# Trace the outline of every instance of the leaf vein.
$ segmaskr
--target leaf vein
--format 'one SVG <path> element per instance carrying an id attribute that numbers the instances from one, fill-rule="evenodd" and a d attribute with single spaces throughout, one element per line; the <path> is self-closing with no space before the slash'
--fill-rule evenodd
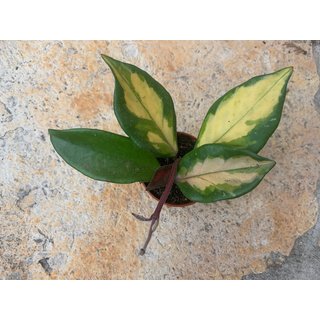
<path id="1" fill-rule="evenodd" d="M 258 99 L 254 105 L 237 121 L 216 140 L 215 141 L 215 142 L 219 142 L 219 140 L 220 140 L 231 130 L 244 118 L 248 115 L 259 102 L 272 90 L 272 88 L 278 84 L 280 80 L 281 80 L 291 71 L 288 71 L 279 79 L 263 94 L 260 99 Z"/>

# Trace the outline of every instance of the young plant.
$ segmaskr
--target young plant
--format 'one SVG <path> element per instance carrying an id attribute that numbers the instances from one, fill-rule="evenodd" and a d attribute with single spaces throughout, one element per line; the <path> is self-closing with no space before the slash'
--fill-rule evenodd
<path id="1" fill-rule="evenodd" d="M 115 79 L 114 102 L 114 111 L 121 127 L 128 137 L 96 129 L 49 130 L 52 144 L 60 156 L 71 166 L 85 175 L 96 180 L 118 183 L 144 182 L 148 190 L 160 200 L 150 218 L 133 213 L 138 220 L 150 222 L 149 234 L 140 254 L 144 254 L 153 233 L 158 226 L 161 209 L 168 199 L 170 204 L 201 202 L 206 203 L 239 197 L 255 188 L 275 164 L 275 161 L 257 155 L 279 124 L 289 79 L 293 71 L 292 67 L 283 68 L 273 73 L 255 77 L 229 91 L 215 102 L 209 110 L 203 122 L 197 139 L 176 131 L 176 117 L 172 98 L 163 86 L 144 71 L 133 65 L 122 62 L 102 54 L 103 59 L 111 69 Z"/>

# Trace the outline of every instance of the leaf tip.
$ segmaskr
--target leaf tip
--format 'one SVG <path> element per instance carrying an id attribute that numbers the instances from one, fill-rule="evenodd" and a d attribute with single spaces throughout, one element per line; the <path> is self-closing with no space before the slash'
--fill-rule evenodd
<path id="1" fill-rule="evenodd" d="M 276 165 L 276 161 L 269 159 L 268 160 L 268 164 L 267 165 L 269 169 L 268 171 L 269 171 Z"/>
<path id="2" fill-rule="evenodd" d="M 48 129 L 48 132 L 50 136 L 56 135 L 54 134 L 59 130 L 53 129 Z"/>
<path id="3" fill-rule="evenodd" d="M 289 79 L 291 76 L 294 70 L 293 66 L 289 66 L 284 68 L 283 68 L 277 71 L 276 72 L 283 75 L 284 76 L 285 76 Z"/>
<path id="4" fill-rule="evenodd" d="M 294 70 L 294 67 L 292 66 L 288 66 L 290 67 L 286 67 L 285 70 L 289 70 L 288 71 L 289 76 L 291 76 Z"/>
<path id="5" fill-rule="evenodd" d="M 103 59 L 108 66 L 111 67 L 111 66 L 115 59 L 114 59 L 107 55 L 103 54 L 101 54 L 102 59 Z"/>

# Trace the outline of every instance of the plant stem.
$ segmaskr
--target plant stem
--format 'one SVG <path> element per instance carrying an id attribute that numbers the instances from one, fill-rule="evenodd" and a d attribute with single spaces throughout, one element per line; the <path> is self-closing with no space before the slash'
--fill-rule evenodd
<path id="1" fill-rule="evenodd" d="M 141 216 L 134 214 L 133 215 L 138 219 L 144 221 L 151 221 L 151 222 L 148 235 L 144 245 L 139 254 L 144 255 L 146 251 L 148 245 L 151 239 L 153 233 L 156 229 L 159 223 L 159 221 L 161 210 L 167 199 L 174 183 L 177 170 L 177 167 L 180 160 L 180 158 L 177 158 L 172 165 L 167 183 L 165 187 L 165 189 L 161 196 L 157 206 L 154 212 L 150 217 L 151 218 L 145 218 Z"/>

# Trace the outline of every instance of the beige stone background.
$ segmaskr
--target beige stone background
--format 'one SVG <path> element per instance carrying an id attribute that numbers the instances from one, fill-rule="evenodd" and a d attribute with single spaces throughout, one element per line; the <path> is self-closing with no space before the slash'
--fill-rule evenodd
<path id="1" fill-rule="evenodd" d="M 57 41 L 33 42 L 1 41 L 0 46 L 0 278 L 5 279 L 237 279 L 272 269 L 283 270 L 295 249 L 295 240 L 309 241 L 297 254 L 296 264 L 277 278 L 320 278 L 319 268 L 320 228 L 314 227 L 317 220 L 318 207 L 316 190 L 319 177 L 320 117 L 319 95 L 314 98 L 319 86 L 316 64 L 320 56 L 318 43 L 309 41 L 115 41 Z M 147 233 L 148 225 L 133 219 L 131 212 L 148 215 L 155 209 L 156 202 L 147 195 L 139 184 L 118 185 L 94 181 L 82 175 L 67 165 L 55 152 L 50 143 L 47 129 L 81 127 L 96 128 L 123 133 L 113 113 L 112 105 L 114 81 L 110 71 L 100 57 L 101 53 L 135 64 L 148 72 L 166 87 L 173 97 L 176 109 L 178 130 L 197 135 L 205 114 L 214 101 L 232 87 L 254 76 L 292 65 L 295 71 L 291 79 L 280 126 L 262 151 L 262 155 L 276 160 L 277 165 L 254 191 L 238 199 L 210 204 L 196 204 L 187 208 L 164 208 L 160 225 L 144 257 L 137 255 Z M 313 234 L 306 240 L 301 236 L 311 228 Z"/>

